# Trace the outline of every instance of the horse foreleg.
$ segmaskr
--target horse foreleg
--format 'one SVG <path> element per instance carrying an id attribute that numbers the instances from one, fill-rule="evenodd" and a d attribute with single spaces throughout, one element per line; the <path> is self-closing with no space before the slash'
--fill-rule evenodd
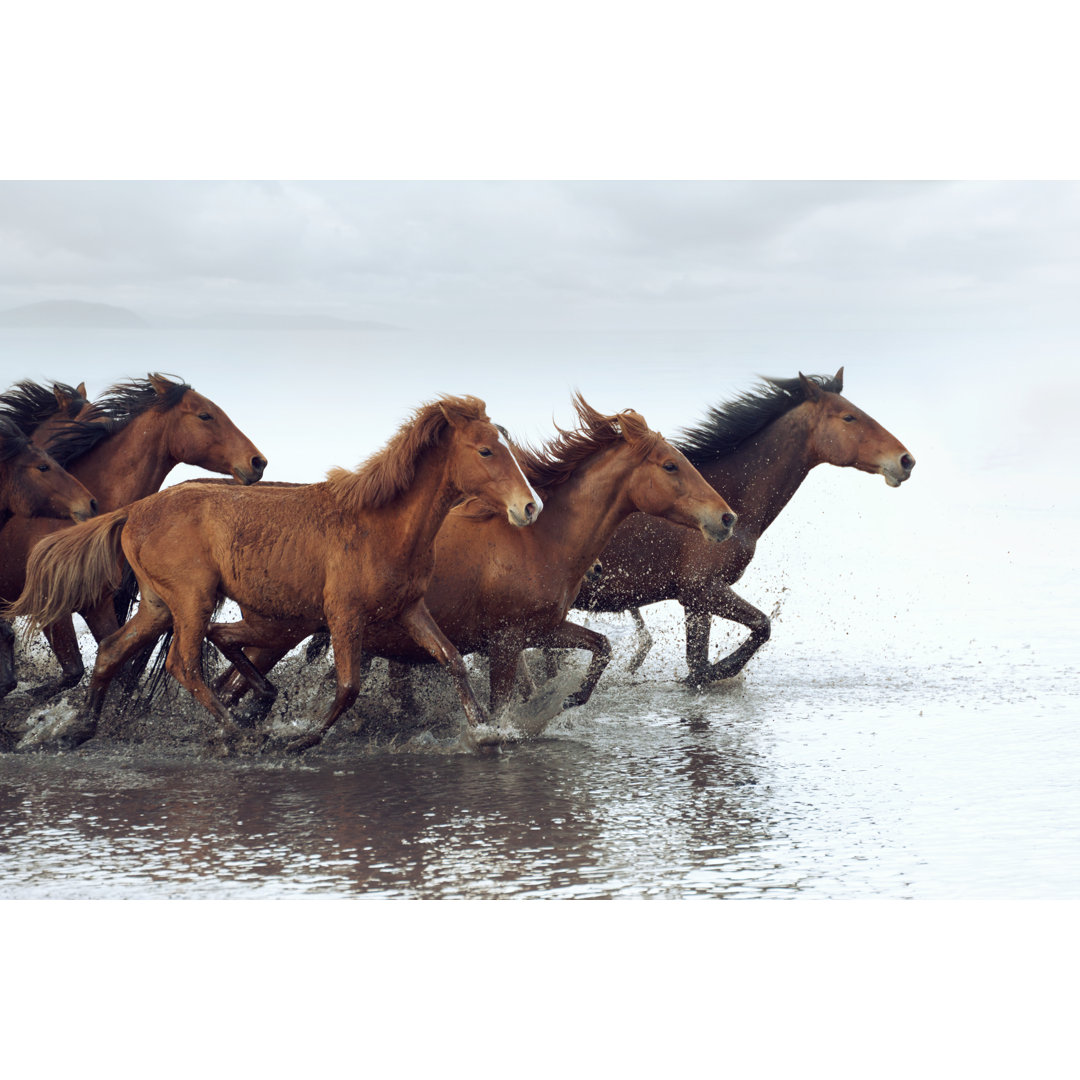
<path id="1" fill-rule="evenodd" d="M 700 601 L 695 601 L 693 608 L 686 606 L 686 652 L 691 681 L 702 682 L 731 678 L 739 672 L 751 658 L 771 637 L 771 623 L 768 616 L 733 592 L 728 586 L 723 586 L 712 598 L 706 609 Z M 712 664 L 708 662 L 710 624 L 712 613 L 750 629 L 750 636 L 731 653 Z"/>
<path id="2" fill-rule="evenodd" d="M 82 679 L 85 669 L 72 618 L 69 614 L 44 628 L 44 635 L 61 666 L 61 676 L 32 688 L 28 691 L 28 695 L 35 704 L 40 704 L 75 685 Z"/>
<path id="3" fill-rule="evenodd" d="M 498 716 L 511 700 L 517 676 L 524 659 L 523 652 L 525 643 L 524 636 L 519 632 L 506 630 L 493 637 L 489 643 L 488 652 L 490 663 L 490 709 L 493 716 Z"/>
<path id="4" fill-rule="evenodd" d="M 219 680 L 214 689 L 231 679 L 235 682 L 242 678 L 254 692 L 257 700 L 246 709 L 242 717 L 236 717 L 246 726 L 255 727 L 266 718 L 277 696 L 277 688 L 263 675 L 293 646 L 267 648 L 263 647 L 252 648 L 252 658 L 245 653 L 244 646 L 252 639 L 246 620 L 241 620 L 235 623 L 212 623 L 207 632 L 207 639 L 218 649 L 233 666 L 232 672 L 226 672 L 227 679 Z M 241 695 L 233 692 L 230 704 L 234 703 Z M 292 645 L 296 643 L 296 635 L 289 635 Z"/>
<path id="5" fill-rule="evenodd" d="M 398 623 L 404 627 L 417 644 L 424 648 L 446 669 L 458 692 L 469 724 L 474 727 L 487 722 L 487 715 L 477 700 L 468 679 L 464 661 L 457 649 L 449 640 L 435 622 L 422 598 L 396 616 Z"/>
<path id="6" fill-rule="evenodd" d="M 636 630 L 636 642 L 635 649 L 628 662 L 627 669 L 630 673 L 636 672 L 641 666 L 653 646 L 653 639 L 648 630 L 640 610 L 636 608 L 631 608 L 630 613 L 634 621 Z"/>
<path id="7" fill-rule="evenodd" d="M 210 730 L 211 741 L 225 744 L 243 734 L 231 714 L 203 678 L 201 661 L 203 642 L 209 629 L 209 623 L 213 608 L 213 590 L 200 590 L 196 588 L 182 598 L 174 598 L 173 619 L 174 635 L 166 660 L 166 670 L 191 693 L 194 698 L 218 721 L 218 727 Z"/>
<path id="8" fill-rule="evenodd" d="M 329 712 L 315 728 L 304 735 L 290 741 L 285 748 L 288 752 L 299 752 L 320 743 L 335 722 L 355 701 L 359 693 L 359 688 L 367 669 L 362 652 L 363 624 L 358 621 L 352 612 L 339 617 L 327 616 L 334 654 L 337 679 L 337 691 Z"/>
<path id="9" fill-rule="evenodd" d="M 564 709 L 582 705 L 589 700 L 601 676 L 611 660 L 612 650 L 608 639 L 602 635 L 572 622 L 564 621 L 545 639 L 545 644 L 551 647 L 566 649 L 582 649 L 591 652 L 591 660 L 581 687 L 565 699 L 563 705 Z"/>

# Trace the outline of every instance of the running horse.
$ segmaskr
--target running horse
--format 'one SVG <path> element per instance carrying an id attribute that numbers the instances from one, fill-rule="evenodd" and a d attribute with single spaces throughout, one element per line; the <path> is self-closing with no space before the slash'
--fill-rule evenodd
<path id="1" fill-rule="evenodd" d="M 104 396 L 79 418 L 58 424 L 48 443 L 49 452 L 93 493 L 103 514 L 157 491 L 170 471 L 180 462 L 232 476 L 243 485 L 260 480 L 267 461 L 220 407 L 185 383 L 157 373 L 144 380 L 132 380 L 109 387 Z M 38 541 L 67 526 L 58 522 L 17 520 L 9 523 L 0 533 L 0 602 L 18 598 L 25 582 L 25 566 L 31 550 Z M 69 608 L 41 628 L 61 665 L 61 676 L 30 690 L 30 697 L 39 703 L 79 682 L 85 669 Z M 98 643 L 119 627 L 111 589 L 95 597 L 86 596 L 79 610 Z"/>
<path id="2" fill-rule="evenodd" d="M 208 625 L 219 599 L 228 596 L 253 616 L 304 637 L 325 624 L 331 635 L 337 665 L 337 691 L 331 708 L 311 731 L 287 746 L 295 752 L 317 744 L 358 695 L 362 645 L 370 622 L 393 621 L 446 667 L 458 690 L 470 726 L 487 719 L 471 690 L 462 658 L 429 613 L 423 598 L 434 566 L 434 537 L 452 505 L 467 494 L 503 508 L 513 526 L 534 522 L 543 505 L 476 397 L 445 397 L 420 407 L 384 448 L 353 473 L 335 468 L 322 483 L 255 491 L 225 485 L 187 484 L 170 488 L 40 544 L 31 556 L 24 593 L 11 610 L 41 625 L 116 582 L 122 554 L 135 572 L 142 599 L 134 619 L 101 643 L 85 707 L 63 744 L 76 745 L 94 734 L 109 683 L 125 659 L 159 637 L 171 625 L 174 632 L 165 667 L 219 722 L 214 737 L 226 742 L 241 731 L 201 674 L 200 655 L 204 635 L 241 669 L 252 668 L 243 653 L 243 624 Z"/>
<path id="3" fill-rule="evenodd" d="M 22 431 L 6 417 L 0 417 L 0 526 L 14 517 L 44 517 L 58 519 L 70 517 L 76 521 L 82 521 L 93 516 L 97 508 L 94 498 L 79 481 L 70 475 L 40 448 L 33 445 Z M 16 686 L 13 658 L 14 631 L 6 621 L 0 619 L 0 699 Z"/>
<path id="4" fill-rule="evenodd" d="M 33 444 L 47 450 L 53 437 L 74 422 L 83 419 L 88 419 L 93 406 L 87 398 L 85 382 L 76 387 L 56 381 L 47 387 L 29 380 L 23 380 L 0 396 L 0 415 L 13 421 Z"/>
<path id="5" fill-rule="evenodd" d="M 580 427 L 560 434 L 539 450 L 519 448 L 516 455 L 530 481 L 544 495 L 544 515 L 528 531 L 514 530 L 478 498 L 452 510 L 438 533 L 434 574 L 425 597 L 433 616 L 462 653 L 485 651 L 491 660 L 490 709 L 495 716 L 511 699 L 520 655 L 525 648 L 537 646 L 582 649 L 592 654 L 583 685 L 565 700 L 564 709 L 587 702 L 611 657 L 606 637 L 567 620 L 570 605 L 604 545 L 628 516 L 654 515 L 713 548 L 730 537 L 737 516 L 687 459 L 632 410 L 604 416 L 577 394 L 573 403 Z M 367 653 L 413 664 L 429 660 L 397 624 L 381 622 L 368 626 L 364 647 Z M 281 632 L 277 646 L 247 652 L 254 667 L 263 673 L 302 638 Z M 240 672 L 226 673 L 219 684 L 230 702 L 238 699 L 247 688 Z M 215 632 L 240 642 L 252 623 L 245 611 L 244 624 L 221 624 Z M 267 710 L 274 689 L 263 681 L 255 684 Z M 264 626 L 264 640 L 273 636 L 274 628 Z"/>
<path id="6" fill-rule="evenodd" d="M 758 539 L 788 503 L 813 467 L 825 463 L 881 475 L 891 488 L 909 479 L 916 460 L 893 435 L 843 396 L 843 370 L 834 375 L 763 380 L 762 386 L 708 411 L 704 420 L 676 441 L 709 482 L 723 491 L 740 518 L 732 540 L 721 546 L 705 544 L 699 536 L 640 515 L 624 523 L 601 554 L 603 573 L 598 580 L 584 585 L 573 606 L 590 611 L 631 611 L 640 630 L 645 631 L 640 607 L 666 600 L 678 600 L 685 609 L 686 656 L 690 681 L 698 684 L 734 676 L 771 636 L 770 618 L 731 590 L 752 560 Z M 728 655 L 709 664 L 710 616 L 716 615 L 749 628 L 750 637 Z M 635 669 L 648 653 L 648 632 L 631 665 Z"/>

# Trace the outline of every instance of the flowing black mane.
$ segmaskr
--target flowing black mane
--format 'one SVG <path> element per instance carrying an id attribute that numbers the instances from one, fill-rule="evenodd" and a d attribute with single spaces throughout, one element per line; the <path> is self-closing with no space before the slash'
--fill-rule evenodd
<path id="1" fill-rule="evenodd" d="M 45 420 L 57 414 L 60 410 L 57 394 L 62 394 L 68 403 L 64 411 L 69 419 L 73 419 L 87 402 L 71 385 L 55 382 L 47 387 L 29 380 L 23 380 L 0 396 L 0 415 L 14 423 L 28 437 Z"/>
<path id="2" fill-rule="evenodd" d="M 190 388 L 188 384 L 159 375 L 151 375 L 146 379 L 133 380 L 113 385 L 95 405 L 96 415 L 94 419 L 76 422 L 50 439 L 48 451 L 58 463 L 65 466 L 88 452 L 105 439 L 122 430 L 137 417 L 153 409 L 164 412 L 176 406 Z"/>
<path id="3" fill-rule="evenodd" d="M 746 440 L 789 411 L 805 401 L 806 394 L 798 378 L 762 378 L 759 386 L 738 396 L 729 402 L 710 407 L 701 421 L 695 426 L 687 429 L 671 440 L 696 467 L 732 453 Z M 843 383 L 834 376 L 810 375 L 809 379 L 829 392 L 840 392 Z"/>
<path id="4" fill-rule="evenodd" d="M 6 417 L 0 416 L 0 463 L 6 462 L 16 457 L 27 450 L 29 443 L 25 434 L 16 424 Z"/>

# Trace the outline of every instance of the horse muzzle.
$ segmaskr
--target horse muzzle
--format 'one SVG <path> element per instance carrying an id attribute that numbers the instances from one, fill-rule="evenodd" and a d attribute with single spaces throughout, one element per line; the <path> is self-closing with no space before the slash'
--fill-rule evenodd
<path id="1" fill-rule="evenodd" d="M 245 485 L 250 485 L 259 481 L 262 477 L 268 461 L 260 455 L 256 455 L 243 467 L 238 465 L 233 467 L 232 474 L 239 482 Z"/>
<path id="2" fill-rule="evenodd" d="M 897 459 L 881 466 L 879 470 L 883 476 L 888 486 L 895 488 L 900 486 L 903 482 L 909 479 L 915 464 L 915 458 L 906 452 Z"/>
<path id="3" fill-rule="evenodd" d="M 539 515 L 543 507 L 542 501 L 537 497 L 536 501 L 530 500 L 522 506 L 507 506 L 508 521 L 516 527 L 524 527 L 533 523 Z"/>
<path id="4" fill-rule="evenodd" d="M 734 511 L 729 510 L 719 514 L 710 514 L 701 519 L 699 525 L 700 530 L 707 539 L 713 542 L 720 543 L 726 541 L 732 536 L 737 517 Z"/>

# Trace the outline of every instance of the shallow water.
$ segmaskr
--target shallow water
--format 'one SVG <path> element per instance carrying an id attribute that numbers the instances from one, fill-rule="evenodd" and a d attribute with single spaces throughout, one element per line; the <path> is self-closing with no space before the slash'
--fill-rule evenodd
<path id="1" fill-rule="evenodd" d="M 245 897 L 701 897 L 1080 898 L 1080 695 L 1077 685 L 1080 592 L 1074 561 L 1080 546 L 1080 498 L 1059 463 L 1076 459 L 1074 427 L 1047 419 L 1074 395 L 1076 340 L 1043 341 L 1032 383 L 1018 389 L 1011 373 L 1032 354 L 1007 341 L 950 339 L 730 340 L 716 335 L 683 340 L 508 341 L 482 349 L 453 388 L 521 404 L 520 380 L 504 358 L 521 354 L 560 357 L 551 386 L 530 388 L 522 414 L 495 417 L 549 432 L 552 410 L 565 423 L 568 386 L 578 383 L 599 408 L 639 407 L 660 428 L 694 417 L 706 403 L 748 383 L 750 371 L 848 370 L 848 395 L 903 439 L 920 463 L 899 492 L 852 470 L 816 468 L 763 540 L 738 592 L 774 617 L 773 638 L 733 683 L 699 692 L 682 684 L 681 614 L 673 604 L 646 609 L 656 643 L 640 674 L 628 675 L 630 619 L 592 620 L 615 639 L 616 658 L 591 702 L 494 754 L 472 755 L 453 745 L 456 703 L 447 692 L 412 716 L 396 740 L 378 688 L 362 698 L 324 747 L 297 760 L 270 753 L 221 760 L 205 755 L 196 712 L 173 697 L 149 715 L 106 716 L 102 736 L 74 754 L 0 754 L 0 898 Z M 330 465 L 355 463 L 386 438 L 403 407 L 437 390 L 435 352 L 399 339 L 287 341 L 288 335 L 218 339 L 161 334 L 94 339 L 110 359 L 109 378 L 156 368 L 176 370 L 222 401 L 269 455 L 276 479 L 311 478 Z M 426 375 L 410 388 L 387 378 L 349 394 L 350 423 L 312 441 L 316 418 L 267 426 L 263 413 L 282 396 L 280 378 L 229 397 L 216 383 L 231 349 L 245 361 L 265 352 L 272 366 L 315 356 L 311 372 L 359 381 L 379 358 Z M 322 675 L 308 671 L 280 678 L 279 730 L 308 723 L 327 699 Z M 36 377 L 81 378 L 67 370 L 72 341 L 21 335 L 11 349 Z M 71 722 L 80 693 L 31 717 L 30 731 Z M 26 699 L 15 693 L 0 706 L 0 724 L 25 722 Z M 741 639 L 714 622 L 714 656 Z M 679 361 L 660 392 L 651 373 L 673 356 Z M 19 678 L 34 682 L 33 659 L 21 653 Z M 975 401 L 967 371 L 980 371 Z"/>
<path id="2" fill-rule="evenodd" d="M 989 689 L 980 670 L 988 656 L 973 646 L 936 675 L 902 662 L 885 671 L 856 649 L 826 665 L 803 644 L 780 659 L 759 657 L 755 673 L 703 692 L 657 675 L 666 647 L 662 636 L 643 675 L 612 674 L 589 705 L 557 718 L 542 736 L 509 744 L 500 753 L 468 754 L 432 734 L 394 745 L 345 730 L 300 761 L 274 753 L 222 760 L 203 754 L 196 727 L 172 745 L 100 739 L 70 754 L 7 754 L 0 757 L 0 898 L 539 897 L 1080 897 L 1080 759 L 1074 734 L 1074 674 L 1030 661 L 1044 685 L 1038 697 Z"/>

